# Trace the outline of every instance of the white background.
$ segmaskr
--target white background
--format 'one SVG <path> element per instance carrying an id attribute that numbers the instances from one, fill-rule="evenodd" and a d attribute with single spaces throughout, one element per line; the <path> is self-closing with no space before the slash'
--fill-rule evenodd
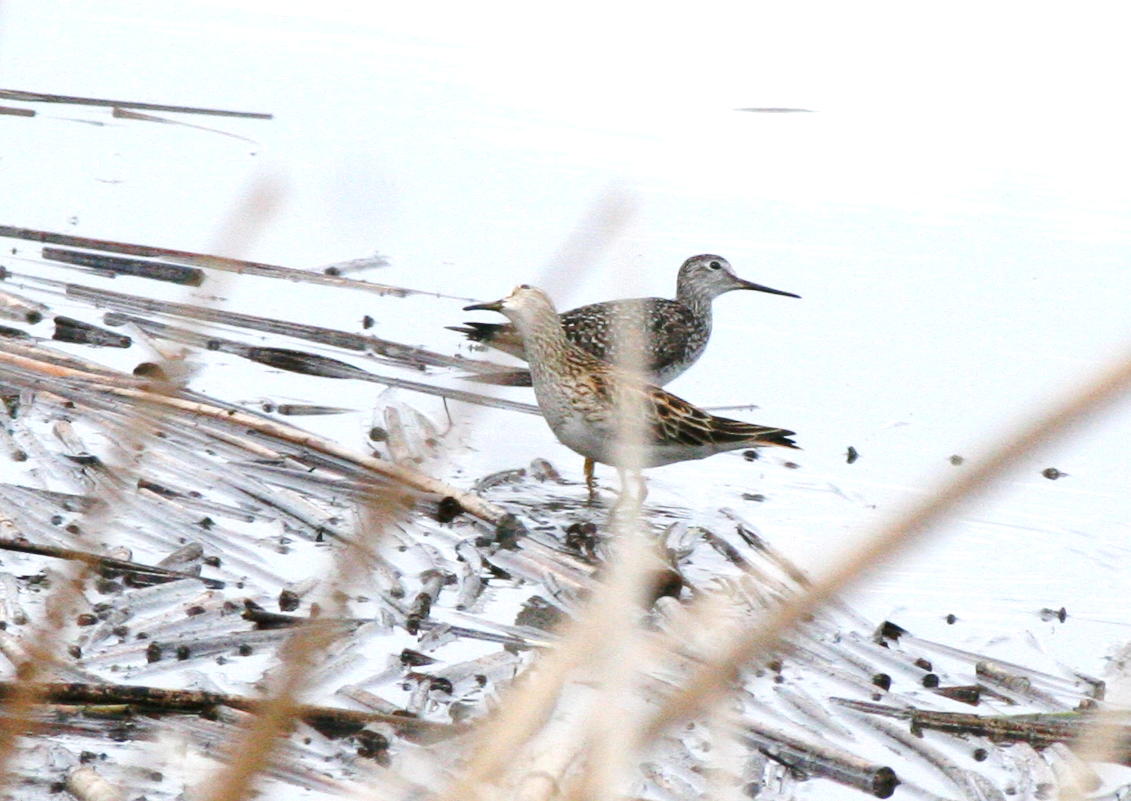
<path id="1" fill-rule="evenodd" d="M 0 117 L 0 223 L 311 267 L 382 253 L 392 266 L 367 278 L 454 296 L 356 299 L 295 285 L 228 280 L 176 298 L 356 331 L 369 313 L 380 336 L 456 353 L 461 339 L 442 327 L 464 321 L 461 298 L 495 300 L 520 281 L 545 285 L 562 307 L 623 295 L 670 295 L 681 260 L 700 251 L 723 254 L 744 277 L 804 296 L 802 300 L 738 293 L 717 301 L 715 336 L 703 360 L 669 389 L 701 405 L 757 403 L 744 419 L 792 428 L 804 450 L 790 471 L 776 453 L 753 465 L 732 454 L 651 471 L 653 500 L 715 525 L 722 505 L 734 508 L 814 572 L 951 472 L 950 455 L 973 456 L 1131 345 L 1131 175 L 1125 23 L 1107 4 L 1071 8 L 1017 3 L 707 4 L 672 15 L 647 6 L 455 4 L 413 9 L 381 3 L 87 2 L 9 0 L 0 7 L 0 88 L 274 113 L 271 122 L 159 114 L 254 141 L 181 126 L 112 119 L 108 109 L 37 105 L 37 118 Z M 1100 673 L 1107 653 L 1127 637 L 1131 474 L 1131 412 L 1124 409 L 1044 453 L 940 531 L 930 545 L 880 572 L 854 599 L 875 620 L 888 615 L 917 632 L 980 648 L 992 640 L 1035 645 L 1084 672 Z M 581 465 L 536 418 L 456 407 L 449 474 L 462 482 L 545 455 L 576 480 Z M 289 377 L 291 397 L 359 409 L 336 434 L 356 439 L 368 425 L 376 385 L 334 384 L 335 397 L 318 397 L 326 384 Z M 238 367 L 219 361 L 198 388 L 250 399 L 260 390 L 239 385 Z M 274 192 L 277 208 L 257 227 L 240 211 L 254 191 Z M 1065 606 L 1067 623 L 1042 622 L 1038 609 Z M 801 107 L 814 113 L 749 114 L 747 107 Z M 1055 482 L 1040 476 L 1051 465 L 1069 475 Z M 849 444 L 863 455 L 851 466 L 843 458 Z M 628 222 L 609 226 L 609 207 Z"/>

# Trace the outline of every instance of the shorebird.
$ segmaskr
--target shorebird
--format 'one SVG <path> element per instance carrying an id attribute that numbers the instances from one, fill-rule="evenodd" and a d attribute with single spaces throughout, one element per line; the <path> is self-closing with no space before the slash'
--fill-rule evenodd
<path id="1" fill-rule="evenodd" d="M 540 289 L 522 284 L 502 300 L 469 306 L 464 309 L 498 311 L 508 317 L 523 342 L 539 407 L 558 440 L 587 459 L 616 467 L 621 474 L 623 487 L 626 472 L 709 456 L 731 450 L 768 445 L 796 448 L 790 430 L 756 425 L 715 416 L 629 372 L 592 356 L 571 342 L 549 297 Z M 620 442 L 625 425 L 637 425 L 637 443 L 626 446 Z M 592 494 L 591 473 L 586 477 Z"/>
<path id="2" fill-rule="evenodd" d="M 613 363 L 617 362 L 617 325 L 629 321 L 643 321 L 647 336 L 642 369 L 650 383 L 663 386 L 684 372 L 702 355 L 710 336 L 712 324 L 712 301 L 721 295 L 736 290 L 751 290 L 797 298 L 801 296 L 751 282 L 738 277 L 728 261 L 720 256 L 705 254 L 688 258 L 678 271 L 676 299 L 646 298 L 609 301 L 587 305 L 562 313 L 560 319 L 570 342 L 599 359 Z M 522 338 L 513 325 L 471 322 L 462 327 L 449 327 L 473 340 L 526 360 Z M 525 371 L 512 371 L 497 379 L 480 375 L 476 380 L 529 386 L 529 377 Z"/>

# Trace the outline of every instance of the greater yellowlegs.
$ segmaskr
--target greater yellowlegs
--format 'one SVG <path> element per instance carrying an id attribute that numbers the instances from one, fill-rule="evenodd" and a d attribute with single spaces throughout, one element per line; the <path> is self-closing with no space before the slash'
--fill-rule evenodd
<path id="1" fill-rule="evenodd" d="M 587 305 L 562 313 L 560 318 L 568 340 L 602 361 L 617 363 L 617 338 L 614 334 L 618 325 L 626 323 L 639 325 L 642 320 L 646 333 L 641 369 L 649 381 L 659 386 L 667 384 L 688 369 L 703 353 L 712 331 L 712 300 L 725 293 L 737 290 L 751 290 L 797 298 L 801 296 L 754 283 L 738 277 L 727 260 L 717 255 L 706 254 L 691 257 L 684 262 L 678 273 L 676 299 L 646 298 L 609 301 Z M 451 327 L 472 340 L 525 359 L 523 342 L 514 325 L 470 322 L 463 327 Z M 524 373 L 508 373 L 502 383 L 529 385 L 529 380 Z"/>
<path id="2" fill-rule="evenodd" d="M 548 295 L 536 288 L 522 284 L 500 301 L 469 306 L 464 309 L 499 311 L 509 318 L 524 344 L 537 400 L 544 416 L 559 441 L 588 459 L 617 467 L 620 472 L 703 458 L 725 451 L 767 445 L 796 448 L 791 431 L 717 417 L 590 354 L 571 343 Z M 640 414 L 640 442 L 635 449 L 627 449 L 619 443 L 627 409 Z"/>

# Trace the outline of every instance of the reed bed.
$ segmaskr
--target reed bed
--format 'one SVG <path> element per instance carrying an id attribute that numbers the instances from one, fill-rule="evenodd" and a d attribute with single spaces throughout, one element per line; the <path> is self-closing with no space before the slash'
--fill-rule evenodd
<path id="1" fill-rule="evenodd" d="M 366 381 L 441 396 L 469 420 L 476 405 L 535 415 L 536 407 L 447 386 L 437 375 L 489 376 L 512 368 L 377 337 L 167 299 L 167 286 L 193 287 L 253 274 L 293 293 L 328 276 L 274 266 L 7 226 L 0 233 L 21 258 L 5 267 L 0 355 L 0 438 L 6 463 L 0 488 L 0 699 L 0 767 L 9 797 L 43 797 L 64 792 L 81 799 L 368 797 L 381 799 L 782 798 L 825 792 L 930 798 L 1066 797 L 1127 792 L 1101 778 L 1089 760 L 1131 764 L 1131 729 L 1096 677 L 997 661 L 950 643 L 923 640 L 894 621 L 867 620 L 837 599 L 851 583 L 940 524 L 1037 445 L 1064 435 L 1127 393 L 1131 359 L 1115 365 L 882 529 L 829 576 L 810 576 L 764 537 L 748 516 L 728 510 L 720 527 L 664 503 L 610 507 L 608 493 L 596 504 L 545 460 L 453 484 L 435 477 L 428 465 L 447 446 L 442 426 L 403 401 L 386 404 L 368 442 L 340 443 L 304 430 L 304 419 L 343 411 L 331 403 L 252 407 L 198 391 L 184 364 L 219 354 L 238 359 L 251 384 L 262 371 L 282 371 L 326 381 Z M 182 357 L 120 371 L 105 359 L 140 337 Z M 414 291 L 335 275 L 328 286 L 394 303 Z M 161 293 L 123 292 L 106 286 L 115 274 L 151 280 Z"/>

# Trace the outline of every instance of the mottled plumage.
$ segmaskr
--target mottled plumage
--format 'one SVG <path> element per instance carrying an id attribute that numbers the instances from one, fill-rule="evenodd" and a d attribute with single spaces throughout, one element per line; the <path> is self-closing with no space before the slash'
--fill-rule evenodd
<path id="1" fill-rule="evenodd" d="M 658 386 L 667 384 L 688 369 L 703 353 L 712 331 L 712 301 L 723 293 L 744 289 L 794 297 L 799 296 L 746 281 L 738 277 L 729 263 L 720 256 L 706 254 L 688 258 L 680 268 L 675 299 L 647 298 L 608 301 L 584 306 L 562 313 L 560 319 L 568 340 L 595 357 L 607 362 L 617 362 L 616 333 L 618 324 L 642 322 L 647 335 L 642 368 L 647 379 Z M 471 339 L 526 360 L 522 339 L 514 325 L 470 322 L 463 327 L 451 327 Z M 529 385 L 529 381 L 523 372 L 507 373 L 498 383 Z M 479 376 L 477 380 L 491 382 L 491 377 Z"/>
<path id="2" fill-rule="evenodd" d="M 729 450 L 766 445 L 795 448 L 791 431 L 745 423 L 712 415 L 671 394 L 593 356 L 571 343 L 550 300 L 540 289 L 522 285 L 501 301 L 466 308 L 499 311 L 509 318 L 523 340 L 529 362 L 535 393 L 544 416 L 560 442 L 589 459 L 621 468 L 643 468 L 702 458 Z M 617 446 L 621 416 L 633 408 L 639 408 L 643 419 L 643 450 L 627 454 Z"/>

